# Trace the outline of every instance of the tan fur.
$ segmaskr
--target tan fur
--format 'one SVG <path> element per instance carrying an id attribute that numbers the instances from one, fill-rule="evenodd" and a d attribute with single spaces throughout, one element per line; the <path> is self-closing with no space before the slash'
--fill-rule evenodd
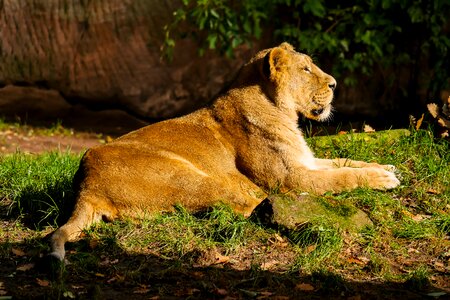
<path id="1" fill-rule="evenodd" d="M 237 79 L 230 89 L 210 106 L 183 117 L 154 124 L 130 133 L 109 144 L 89 149 L 83 158 L 76 179 L 78 195 L 76 205 L 70 220 L 52 235 L 52 255 L 62 260 L 64 256 L 64 242 L 76 240 L 84 228 L 101 219 L 112 219 L 126 215 L 136 217 L 150 212 L 171 211 L 177 203 L 192 211 L 203 209 L 219 202 L 224 202 L 240 213 L 247 215 L 267 196 L 263 191 L 279 185 L 283 190 L 297 190 L 321 194 L 328 191 L 338 192 L 364 186 L 380 189 L 395 188 L 399 182 L 392 171 L 393 167 L 342 159 L 328 160 L 315 158 L 298 129 L 298 114 L 317 120 L 326 120 L 330 115 L 335 79 L 319 69 L 307 55 L 298 53 L 286 42 L 277 47 L 261 51 L 243 67 Z"/>

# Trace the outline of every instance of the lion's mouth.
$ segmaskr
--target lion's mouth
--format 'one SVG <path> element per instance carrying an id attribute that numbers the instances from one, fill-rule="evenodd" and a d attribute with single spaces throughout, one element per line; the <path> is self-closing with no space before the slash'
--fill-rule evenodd
<path id="1" fill-rule="evenodd" d="M 330 104 L 328 105 L 319 107 L 311 110 L 310 113 L 311 118 L 319 121 L 323 121 L 329 119 L 332 113 L 332 108 Z"/>
<path id="2" fill-rule="evenodd" d="M 312 115 L 316 117 L 320 116 L 324 111 L 324 108 L 320 108 L 316 109 L 313 109 L 311 112 Z"/>

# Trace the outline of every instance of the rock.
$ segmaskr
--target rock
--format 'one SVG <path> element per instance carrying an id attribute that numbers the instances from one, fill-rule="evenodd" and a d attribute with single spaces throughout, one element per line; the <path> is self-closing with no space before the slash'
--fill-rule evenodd
<path id="1" fill-rule="evenodd" d="M 332 218 L 340 229 L 356 232 L 366 226 L 373 224 L 367 215 L 362 211 L 353 206 L 349 208 L 347 206 L 345 215 L 337 209 L 330 209 L 319 197 L 306 194 L 295 195 L 291 193 L 290 195 L 271 195 L 259 204 L 252 213 L 251 218 L 269 227 L 291 230 L 297 230 L 308 224 L 312 220 L 318 217 Z"/>

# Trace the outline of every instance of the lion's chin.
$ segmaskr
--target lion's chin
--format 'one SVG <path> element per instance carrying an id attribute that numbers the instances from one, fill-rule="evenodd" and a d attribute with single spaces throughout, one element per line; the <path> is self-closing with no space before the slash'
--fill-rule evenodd
<path id="1" fill-rule="evenodd" d="M 314 109 L 308 112 L 305 116 L 310 119 L 317 121 L 321 121 L 321 122 L 329 120 L 332 116 L 332 109 L 331 105 L 327 105 L 327 106 L 322 108 L 316 109 Z"/>

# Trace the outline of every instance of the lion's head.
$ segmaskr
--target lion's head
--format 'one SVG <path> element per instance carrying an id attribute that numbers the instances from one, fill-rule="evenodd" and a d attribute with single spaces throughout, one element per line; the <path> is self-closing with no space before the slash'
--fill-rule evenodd
<path id="1" fill-rule="evenodd" d="M 247 65 L 247 66 L 254 70 L 256 65 L 260 75 L 265 78 L 260 81 L 264 91 L 280 109 L 287 110 L 314 120 L 323 121 L 330 117 L 332 109 L 331 103 L 333 99 L 333 92 L 336 86 L 336 80 L 316 66 L 308 55 L 296 52 L 290 44 L 283 42 L 280 46 L 259 52 Z"/>

